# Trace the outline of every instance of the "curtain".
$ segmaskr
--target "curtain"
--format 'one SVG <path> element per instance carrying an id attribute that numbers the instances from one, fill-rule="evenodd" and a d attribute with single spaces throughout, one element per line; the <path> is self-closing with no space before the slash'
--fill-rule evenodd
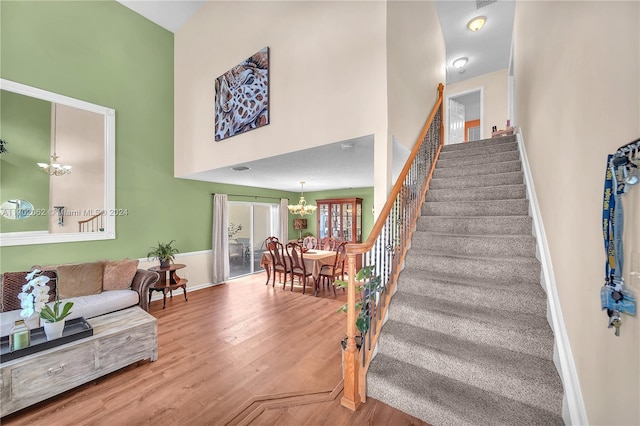
<path id="1" fill-rule="evenodd" d="M 212 257 L 212 279 L 214 284 L 218 284 L 228 280 L 230 268 L 229 267 L 228 236 L 228 225 L 227 194 L 214 194 L 213 205 Z"/>
<path id="2" fill-rule="evenodd" d="M 286 245 L 286 243 L 288 240 L 288 198 L 281 198 L 280 202 L 279 223 L 279 232 L 277 236 L 281 242 Z"/>

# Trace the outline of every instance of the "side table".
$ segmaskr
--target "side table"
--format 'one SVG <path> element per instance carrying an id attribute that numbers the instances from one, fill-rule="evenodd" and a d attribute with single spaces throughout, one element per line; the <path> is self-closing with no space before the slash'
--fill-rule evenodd
<path id="1" fill-rule="evenodd" d="M 150 304 L 153 291 L 161 291 L 163 294 L 163 309 L 165 309 L 166 303 L 166 294 L 169 293 L 172 299 L 172 290 L 179 288 L 183 289 L 185 301 L 187 301 L 186 286 L 188 280 L 178 276 L 176 272 L 178 270 L 186 267 L 186 264 L 172 264 L 168 267 L 164 267 L 156 266 L 149 268 L 150 271 L 159 272 L 160 278 L 156 284 L 149 287 L 149 302 Z"/>

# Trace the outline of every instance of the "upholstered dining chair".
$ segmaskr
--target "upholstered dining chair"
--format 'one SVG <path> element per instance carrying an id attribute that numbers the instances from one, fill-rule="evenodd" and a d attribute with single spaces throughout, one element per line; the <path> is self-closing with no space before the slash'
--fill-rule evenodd
<path id="1" fill-rule="evenodd" d="M 320 239 L 318 243 L 318 248 L 322 250 L 334 251 L 337 245 L 337 241 L 333 238 L 329 237 L 325 237 L 325 238 Z"/>
<path id="2" fill-rule="evenodd" d="M 318 244 L 317 239 L 313 236 L 308 236 L 303 239 L 303 244 L 302 242 L 303 247 L 309 250 L 316 249 L 318 248 Z"/>
<path id="3" fill-rule="evenodd" d="M 290 263 L 288 263 L 285 252 L 284 245 L 276 239 L 272 239 L 267 243 L 267 247 L 270 253 L 271 257 L 271 264 L 273 275 L 273 282 L 272 286 L 275 287 L 276 272 L 280 272 L 280 278 L 282 281 L 282 275 L 284 272 L 284 283 L 283 290 L 286 285 L 287 277 L 290 271 Z"/>
<path id="4" fill-rule="evenodd" d="M 336 252 L 333 265 L 324 265 L 321 269 L 318 278 L 318 284 L 320 284 L 324 287 L 326 285 L 331 285 L 335 297 L 336 293 L 334 282 L 337 277 L 344 281 L 344 266 L 346 251 L 346 242 L 343 242 L 338 244 L 334 252 Z"/>
<path id="5" fill-rule="evenodd" d="M 307 270 L 304 261 L 302 247 L 296 243 L 292 242 L 287 244 L 286 249 L 287 254 L 290 260 L 292 277 L 291 284 L 291 291 L 293 291 L 294 277 L 297 277 L 302 284 L 303 288 L 302 292 L 304 295 L 309 276 L 312 276 L 312 272 Z M 283 288 L 283 290 L 286 286 L 286 281 Z M 315 288 L 315 281 L 314 286 Z"/>

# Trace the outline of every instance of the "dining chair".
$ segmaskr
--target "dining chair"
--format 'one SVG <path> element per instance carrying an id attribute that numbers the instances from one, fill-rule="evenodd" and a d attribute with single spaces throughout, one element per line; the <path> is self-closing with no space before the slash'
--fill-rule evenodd
<path id="1" fill-rule="evenodd" d="M 292 242 L 286 245 L 286 251 L 290 261 L 292 278 L 291 283 L 291 291 L 293 291 L 294 277 L 298 277 L 303 287 L 302 293 L 305 293 L 308 278 L 313 275 L 311 271 L 307 272 L 304 260 L 302 247 L 296 243 Z M 286 287 L 286 281 L 283 288 Z M 314 289 L 315 287 L 315 280 L 314 282 Z"/>
<path id="2" fill-rule="evenodd" d="M 308 236 L 304 238 L 303 243 L 303 247 L 309 250 L 316 249 L 318 248 L 318 243 L 316 238 L 312 236 Z"/>
<path id="3" fill-rule="evenodd" d="M 336 241 L 334 238 L 330 237 L 321 238 L 318 244 L 319 248 L 319 249 L 324 250 L 330 251 L 334 251 L 336 247 Z"/>
<path id="4" fill-rule="evenodd" d="M 290 267 L 287 263 L 284 251 L 284 245 L 278 241 L 278 239 L 274 237 L 268 238 L 267 247 L 270 253 L 271 257 L 271 268 L 273 275 L 273 282 L 272 286 L 275 287 L 275 282 L 276 272 L 280 272 L 280 279 L 282 279 L 282 272 L 285 275 L 284 280 L 285 286 L 286 284 L 287 276 L 290 271 Z"/>
<path id="5" fill-rule="evenodd" d="M 331 285 L 333 289 L 334 297 L 336 293 L 334 282 L 337 277 L 344 281 L 344 266 L 346 251 L 346 246 L 347 242 L 343 242 L 338 244 L 335 250 L 336 254 L 332 265 L 324 265 L 320 270 L 318 278 L 319 283 L 324 287 L 327 285 Z"/>

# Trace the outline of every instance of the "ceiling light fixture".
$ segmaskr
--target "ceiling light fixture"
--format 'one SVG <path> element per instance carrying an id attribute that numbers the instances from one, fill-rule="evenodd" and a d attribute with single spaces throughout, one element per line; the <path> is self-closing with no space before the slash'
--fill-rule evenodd
<path id="1" fill-rule="evenodd" d="M 234 171 L 243 171 L 250 170 L 250 167 L 244 166 L 237 166 L 230 168 Z"/>
<path id="2" fill-rule="evenodd" d="M 466 57 L 462 57 L 453 61 L 453 65 L 454 67 L 459 69 L 464 67 L 467 63 L 468 62 L 468 58 Z"/>
<path id="3" fill-rule="evenodd" d="M 479 31 L 484 25 L 486 21 L 486 17 L 484 16 L 479 16 L 470 20 L 467 25 L 467 28 L 472 31 L 475 32 Z"/>
<path id="4" fill-rule="evenodd" d="M 311 214 L 315 212 L 318 206 L 307 205 L 304 197 L 303 189 L 304 181 L 301 181 L 301 195 L 299 201 L 297 205 L 289 205 L 288 208 L 291 213 L 296 214 L 303 216 L 307 214 Z"/>
<path id="5" fill-rule="evenodd" d="M 52 176 L 60 176 L 71 173 L 72 166 L 59 164 L 57 161 L 58 157 L 56 151 L 57 127 L 57 105 L 58 104 L 54 103 L 53 130 L 53 153 L 51 156 L 51 163 L 37 163 L 37 164 L 43 172 L 48 174 Z"/>

